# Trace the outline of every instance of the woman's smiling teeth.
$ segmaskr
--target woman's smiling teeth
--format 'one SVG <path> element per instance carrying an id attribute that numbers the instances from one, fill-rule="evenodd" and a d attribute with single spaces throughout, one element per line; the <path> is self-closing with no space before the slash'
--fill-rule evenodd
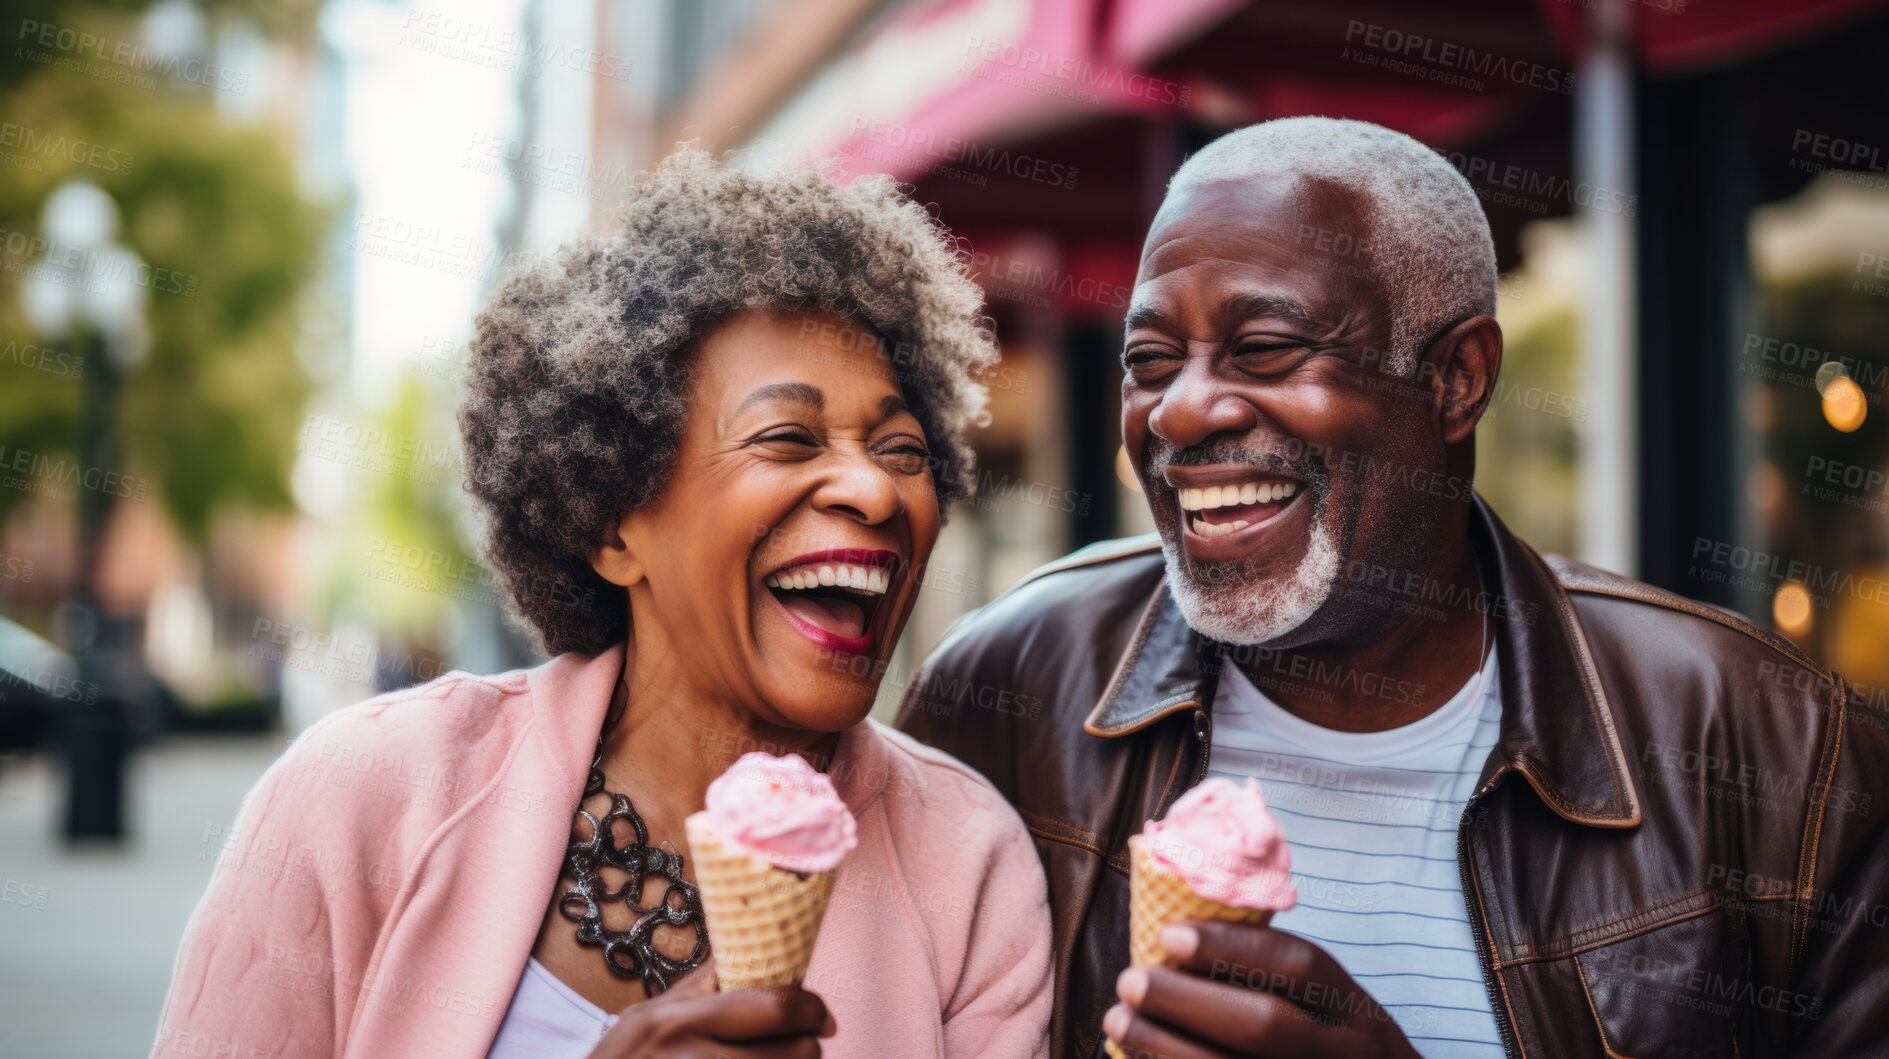
<path id="1" fill-rule="evenodd" d="M 791 563 L 764 578 L 764 584 L 802 634 L 826 649 L 858 653 L 871 649 L 871 638 L 868 632 L 872 619 L 891 585 L 892 572 L 885 563 L 847 561 L 831 557 L 817 557 Z M 882 555 L 889 561 L 895 557 L 888 552 Z"/>
<path id="2" fill-rule="evenodd" d="M 801 590 L 827 586 L 846 588 L 860 595 L 882 595 L 889 589 L 890 575 L 885 569 L 856 564 L 824 563 L 785 570 L 766 576 L 765 587 L 789 590 Z"/>
<path id="3" fill-rule="evenodd" d="M 1215 486 L 1181 488 L 1177 490 L 1179 503 L 1184 512 L 1190 514 L 1189 526 L 1196 535 L 1209 538 L 1230 534 L 1271 516 L 1279 507 L 1266 508 L 1275 503 L 1281 506 L 1297 492 L 1298 483 L 1291 481 L 1250 481 L 1243 483 Z M 1216 512 L 1212 518 L 1202 517 L 1208 511 Z"/>

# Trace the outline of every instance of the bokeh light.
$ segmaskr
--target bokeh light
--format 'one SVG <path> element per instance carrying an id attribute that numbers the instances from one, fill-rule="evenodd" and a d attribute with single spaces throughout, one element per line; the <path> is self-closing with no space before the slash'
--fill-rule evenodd
<path id="1" fill-rule="evenodd" d="M 1142 492 L 1142 487 L 1136 475 L 1124 445 L 1118 449 L 1117 457 L 1115 463 L 1116 473 L 1119 480 L 1125 487 L 1137 493 Z"/>
<path id="2" fill-rule="evenodd" d="M 1867 413 L 1867 399 L 1861 387 L 1853 380 L 1844 375 L 1832 379 L 1823 391 L 1823 415 L 1832 427 L 1846 433 L 1854 432 L 1863 424 Z"/>
<path id="3" fill-rule="evenodd" d="M 1772 609 L 1774 622 L 1777 628 L 1786 635 L 1794 639 L 1802 638 L 1810 633 L 1813 623 L 1813 611 L 1811 595 L 1805 585 L 1795 580 L 1788 580 L 1782 583 L 1774 596 Z"/>

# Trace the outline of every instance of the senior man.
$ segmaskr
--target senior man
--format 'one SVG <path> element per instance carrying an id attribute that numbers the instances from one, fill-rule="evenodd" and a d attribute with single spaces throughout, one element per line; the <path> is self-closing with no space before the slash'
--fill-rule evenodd
<path id="1" fill-rule="evenodd" d="M 1511 534 L 1472 488 L 1475 426 L 1490 401 L 1502 359 L 1492 239 L 1473 189 L 1441 156 L 1401 134 L 1360 122 L 1298 117 L 1247 127 L 1214 142 L 1179 169 L 1148 234 L 1125 327 L 1122 431 L 1159 534 L 1088 548 L 1039 572 L 954 628 L 907 693 L 899 725 L 978 767 L 1010 797 L 1033 832 L 1051 884 L 1059 991 L 1053 1028 L 1057 1055 L 1092 1056 L 1105 1034 L 1131 1055 L 1733 1056 L 1861 1054 L 1889 1039 L 1889 804 L 1876 796 L 1889 772 L 1889 736 L 1846 685 L 1787 643 L 1733 615 L 1579 563 L 1541 556 Z M 1200 923 L 1164 931 L 1165 966 L 1128 970 L 1128 837 L 1210 775 L 1257 778 L 1288 839 L 1299 902 L 1263 928 Z M 979 689 L 1004 689 L 1040 711 L 991 711 Z"/>

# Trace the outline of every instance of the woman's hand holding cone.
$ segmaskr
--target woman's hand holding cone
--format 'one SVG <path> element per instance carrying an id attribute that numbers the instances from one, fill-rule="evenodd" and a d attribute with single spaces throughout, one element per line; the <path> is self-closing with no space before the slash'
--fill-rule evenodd
<path id="1" fill-rule="evenodd" d="M 627 1007 L 590 1055 L 590 1059 L 729 1056 L 733 1059 L 799 1059 L 821 1055 L 820 1039 L 833 1036 L 837 1026 L 820 996 L 797 986 L 717 992 L 712 958 L 662 994 Z"/>

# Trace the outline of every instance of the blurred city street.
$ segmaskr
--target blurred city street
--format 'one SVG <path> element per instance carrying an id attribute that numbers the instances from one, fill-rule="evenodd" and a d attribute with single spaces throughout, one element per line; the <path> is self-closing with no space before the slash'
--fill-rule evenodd
<path id="1" fill-rule="evenodd" d="M 143 1055 L 150 1049 L 179 938 L 207 879 L 219 842 L 204 840 L 207 827 L 229 827 L 240 799 L 284 746 L 281 736 L 176 739 L 133 755 L 129 778 L 129 837 L 122 847 L 71 851 L 57 835 L 64 778 L 54 754 L 0 758 L 0 938 L 0 989 L 7 998 L 7 1017 L 0 1021 L 0 1055 L 38 1059 Z"/>
<path id="2" fill-rule="evenodd" d="M 877 667 L 879 721 L 913 688 L 942 709 L 1003 712 L 1020 701 L 1004 681 L 946 680 L 926 660 L 965 616 L 1073 550 L 1151 532 L 1172 491 L 1136 470 L 1157 430 L 1123 430 L 1129 307 L 1147 307 L 1142 250 L 1178 168 L 1234 129 L 1304 114 L 1370 121 L 1431 147 L 1476 196 L 1494 256 L 1495 371 L 1459 475 L 1359 450 L 1395 433 L 1351 428 L 1343 445 L 1260 415 L 1309 480 L 1362 463 L 1371 489 L 1414 488 L 1428 507 L 1478 496 L 1526 543 L 1747 619 L 1787 644 L 1789 661 L 1722 678 L 1725 693 L 1780 693 L 1840 674 L 1871 725 L 1889 719 L 1889 114 L 1873 81 L 1889 48 L 1889 0 L 1438 0 L 1423 4 L 1217 0 L 21 0 L 0 21 L 13 42 L 0 69 L 0 990 L 0 1059 L 148 1054 L 182 933 L 243 798 L 288 742 L 333 710 L 459 670 L 480 675 L 539 665 L 547 656 L 519 603 L 624 590 L 567 543 L 555 579 L 509 575 L 460 408 L 493 399 L 495 353 L 474 322 L 504 285 L 584 238 L 644 254 L 622 211 L 657 164 L 687 143 L 741 172 L 816 161 L 834 182 L 889 176 L 949 234 L 994 344 L 986 412 L 965 429 L 974 495 L 951 504 Z M 1377 238 L 1391 212 L 1351 230 L 1297 224 L 1295 250 L 1337 287 L 1377 285 L 1386 298 L 1433 280 Z M 1324 598 L 1437 617 L 1444 583 L 1413 563 L 1331 562 Z M 1371 400 L 1457 378 L 1455 369 L 1401 379 L 1385 349 L 1288 337 L 1312 375 L 1345 363 Z M 1659 744 L 1619 746 L 1642 771 L 1695 749 L 1745 787 L 1736 753 Z M 640 418 L 597 413 L 629 481 L 662 463 L 623 456 Z M 540 489 L 579 492 L 585 476 L 531 474 Z M 1817 776 L 1765 775 L 1760 782 L 1830 792 Z M 903 388 L 915 343 L 885 347 Z M 784 525 L 753 524 L 751 562 Z M 1487 630 L 1509 601 L 1477 593 Z M 1623 1054 L 1726 1052 L 1614 1045 Z M 835 363 L 806 343 L 809 376 Z"/>

